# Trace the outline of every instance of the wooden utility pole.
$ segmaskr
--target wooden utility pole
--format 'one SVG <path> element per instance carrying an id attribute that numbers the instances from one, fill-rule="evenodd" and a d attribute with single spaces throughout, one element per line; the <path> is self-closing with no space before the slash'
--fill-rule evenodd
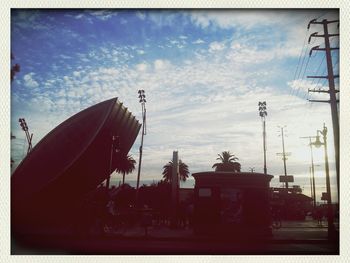
<path id="1" fill-rule="evenodd" d="M 338 108 L 337 104 L 336 93 L 340 91 L 335 89 L 334 79 L 339 75 L 334 75 L 333 70 L 332 58 L 331 51 L 339 49 L 339 47 L 331 47 L 329 39 L 331 37 L 339 36 L 339 34 L 328 34 L 328 24 L 333 23 L 339 23 L 339 20 L 335 20 L 329 21 L 325 19 L 321 22 L 317 22 L 316 19 L 310 21 L 308 25 L 308 30 L 311 24 L 318 24 L 323 25 L 324 34 L 319 36 L 317 32 L 310 35 L 309 39 L 309 43 L 312 37 L 323 37 L 325 42 L 325 48 L 321 48 L 318 46 L 313 47 L 310 51 L 310 57 L 313 50 L 317 51 L 318 50 L 326 52 L 327 68 L 328 73 L 327 76 L 308 76 L 308 78 L 328 78 L 329 90 L 309 90 L 309 92 L 320 92 L 329 93 L 331 99 L 326 101 L 322 100 L 308 100 L 314 102 L 325 102 L 330 103 L 331 107 L 332 122 L 333 128 L 334 143 L 335 153 L 336 169 L 337 187 L 338 196 L 339 194 L 339 127 Z"/>
<path id="2" fill-rule="evenodd" d="M 281 129 L 282 144 L 283 152 L 281 153 L 277 153 L 277 155 L 282 155 L 282 159 L 284 164 L 284 175 L 286 179 L 285 182 L 286 189 L 288 189 L 287 171 L 286 164 L 287 157 L 285 156 L 289 156 L 291 153 L 288 152 L 288 153 L 285 152 L 284 137 L 284 127 L 280 127 Z"/>

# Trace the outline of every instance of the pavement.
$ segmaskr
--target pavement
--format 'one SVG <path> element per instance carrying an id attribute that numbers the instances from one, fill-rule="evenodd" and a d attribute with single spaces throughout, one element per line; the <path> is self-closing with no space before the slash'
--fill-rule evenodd
<path id="1" fill-rule="evenodd" d="M 317 223 L 318 222 L 310 217 L 308 217 L 303 221 L 282 221 L 282 225 L 281 228 L 272 230 L 273 236 L 268 240 L 273 241 L 293 242 L 298 241 L 328 241 L 328 233 L 327 222 L 324 221 L 321 225 Z M 111 237 L 128 238 L 141 238 L 170 240 L 171 239 L 192 240 L 205 239 L 205 236 L 196 236 L 191 228 L 177 228 L 173 229 L 163 225 L 155 225 L 147 228 L 147 232 L 144 227 L 138 226 L 130 228 L 120 229 L 114 230 L 110 229 L 106 229 L 106 235 Z M 335 227 L 339 230 L 338 222 L 335 222 Z"/>
<path id="2" fill-rule="evenodd" d="M 254 255 L 258 254 L 267 255 L 289 254 L 306 255 L 335 255 L 339 254 L 339 243 L 335 241 L 329 241 L 327 238 L 327 226 L 325 221 L 322 225 L 318 225 L 316 221 L 308 217 L 305 221 L 283 221 L 281 229 L 273 229 L 273 237 L 262 240 L 245 240 L 247 241 L 215 238 L 208 236 L 200 236 L 194 235 L 193 230 L 189 228 L 180 228 L 172 229 L 167 226 L 161 225 L 148 226 L 147 233 L 145 228 L 140 226 L 115 230 L 107 229 L 104 235 L 96 235 L 94 232 L 87 236 L 73 237 L 65 234 L 48 236 L 38 235 L 27 235 L 23 237 L 21 244 L 12 239 L 11 250 L 11 254 L 98 254 L 131 255 L 144 254 L 150 255 L 171 254 L 184 254 L 239 255 Z M 338 230 L 338 224 L 334 224 Z"/>

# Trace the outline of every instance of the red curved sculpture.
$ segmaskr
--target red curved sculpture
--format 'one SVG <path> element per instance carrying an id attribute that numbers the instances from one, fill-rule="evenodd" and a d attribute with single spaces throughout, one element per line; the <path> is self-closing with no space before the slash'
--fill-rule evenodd
<path id="1" fill-rule="evenodd" d="M 90 107 L 69 118 L 51 131 L 39 142 L 21 163 L 11 177 L 11 201 L 12 223 L 17 224 L 30 222 L 37 223 L 41 221 L 62 220 L 71 216 L 87 194 L 110 175 L 110 171 L 115 169 L 116 163 L 111 164 L 112 135 L 117 138 L 116 142 L 120 154 L 127 154 L 136 139 L 141 125 L 129 111 L 117 99 L 113 98 Z"/>

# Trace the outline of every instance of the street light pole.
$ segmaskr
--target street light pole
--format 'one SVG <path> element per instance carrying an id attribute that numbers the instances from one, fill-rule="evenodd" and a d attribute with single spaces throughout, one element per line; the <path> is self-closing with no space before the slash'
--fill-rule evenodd
<path id="1" fill-rule="evenodd" d="M 266 106 L 266 101 L 263 101 L 258 103 L 259 109 L 259 115 L 261 118 L 263 125 L 263 143 L 264 161 L 264 174 L 267 174 L 266 157 L 266 127 L 265 120 L 267 115 Z"/>
<path id="2" fill-rule="evenodd" d="M 19 122 L 22 129 L 25 133 L 27 139 L 28 145 L 27 154 L 29 154 L 29 153 L 32 149 L 32 142 L 33 132 L 30 136 L 28 126 L 24 118 L 19 118 Z"/>
<path id="3" fill-rule="evenodd" d="M 315 185 L 314 168 L 313 152 L 312 146 L 313 144 L 311 140 L 313 138 L 317 138 L 314 136 L 308 136 L 306 137 L 299 137 L 302 138 L 307 138 L 309 139 L 309 143 L 311 156 L 311 160 L 310 175 L 311 185 L 312 191 L 312 195 L 311 195 L 313 199 L 313 207 L 315 210 L 316 206 L 316 196 Z"/>
<path id="4" fill-rule="evenodd" d="M 138 173 L 137 177 L 136 196 L 136 205 L 138 205 L 139 186 L 140 177 L 141 167 L 142 158 L 143 146 L 144 135 L 146 135 L 146 110 L 145 105 L 146 101 L 145 97 L 145 92 L 144 90 L 140 90 L 138 91 L 139 95 L 139 102 L 141 103 L 142 111 L 142 125 L 141 144 L 139 150 L 139 156 Z"/>
<path id="5" fill-rule="evenodd" d="M 318 130 L 317 131 L 316 141 L 312 144 L 319 148 L 322 144 L 324 147 L 325 163 L 326 181 L 327 201 L 327 213 L 328 233 L 328 238 L 333 240 L 335 232 L 333 216 L 333 210 L 331 198 L 330 178 L 329 173 L 328 151 L 327 148 L 327 128 L 324 123 L 323 129 L 322 131 Z M 321 136 L 317 135 L 320 133 L 323 137 L 323 143 L 321 143 L 319 137 Z"/>

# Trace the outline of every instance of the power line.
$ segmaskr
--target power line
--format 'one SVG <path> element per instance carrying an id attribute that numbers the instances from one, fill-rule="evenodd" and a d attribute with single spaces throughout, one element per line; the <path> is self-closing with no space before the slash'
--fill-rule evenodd
<path id="1" fill-rule="evenodd" d="M 308 56 L 308 58 L 304 66 L 305 59 L 307 52 L 307 48 L 305 48 L 302 64 L 299 70 L 299 67 L 300 56 L 299 55 L 299 59 L 297 68 L 294 75 L 294 80 L 292 81 L 295 81 L 300 78 L 301 73 L 303 72 L 301 78 L 302 80 L 305 76 L 308 66 L 309 66 L 310 58 L 314 58 L 316 55 L 311 56 L 312 54 Z M 302 83 L 300 82 L 301 83 L 297 83 L 297 88 L 294 88 L 290 94 L 292 96 L 296 97 L 298 96 L 302 86 Z M 322 60 L 317 69 L 317 73 L 326 58 L 326 55 L 325 54 Z M 310 44 L 310 39 L 311 41 L 313 35 L 313 37 L 317 37 L 314 32 L 309 38 L 308 45 Z M 306 37 L 304 36 L 303 48 L 301 49 L 303 50 L 305 46 Z M 320 17 L 324 16 L 326 14 L 330 12 L 325 12 L 324 14 L 319 16 Z M 295 97 L 291 104 L 293 104 L 295 102 L 296 98 Z M 334 41 L 334 37 L 331 41 L 332 42 Z M 296 74 L 298 71 L 298 69 L 300 73 Z M 305 93 L 304 98 L 307 96 Z M 311 84 L 312 85 L 314 81 L 314 79 Z M 331 36 L 335 36 L 337 35 L 333 35 Z M 308 31 L 307 29 L 306 34 Z M 302 54 L 302 51 L 301 53 L 300 55 Z"/>
<path id="2" fill-rule="evenodd" d="M 303 70 L 305 58 L 306 58 L 307 50 L 307 48 L 305 48 L 305 51 L 303 57 L 302 63 L 300 68 L 299 73 L 298 73 L 296 78 L 294 78 L 294 81 L 298 80 L 299 78 L 300 80 L 300 75 Z M 297 89 L 293 89 L 292 94 L 290 95 L 295 96 L 294 94 L 296 90 Z M 307 64 L 308 64 L 309 59 L 308 57 Z M 298 89 L 300 89 L 300 84 L 299 87 Z"/>
<path id="3" fill-rule="evenodd" d="M 296 77 L 300 63 L 301 57 L 303 53 L 304 47 L 306 51 L 305 42 L 306 44 L 306 39 L 308 32 L 309 31 L 305 31 L 305 34 L 302 48 L 300 52 L 300 53 L 297 66 L 294 74 L 293 80 L 297 79 L 296 78 Z"/>

